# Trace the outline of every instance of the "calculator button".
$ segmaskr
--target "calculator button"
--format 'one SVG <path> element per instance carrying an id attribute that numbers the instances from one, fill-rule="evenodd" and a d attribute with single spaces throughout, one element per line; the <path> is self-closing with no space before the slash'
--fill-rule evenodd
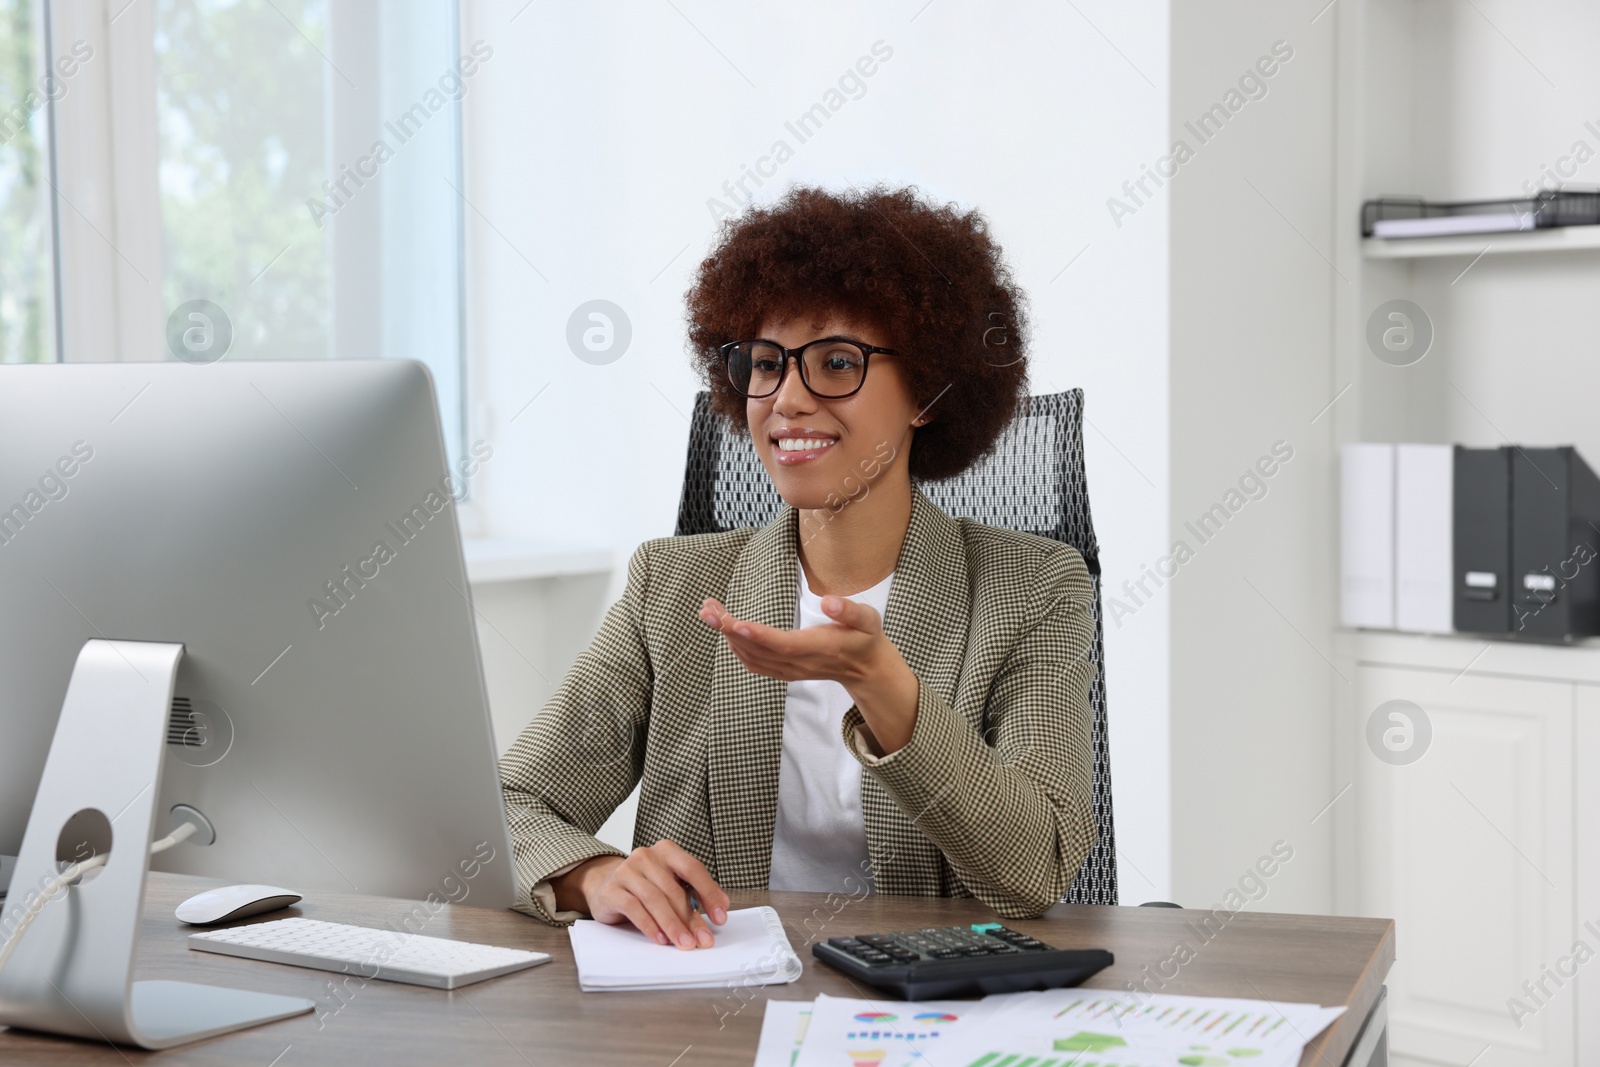
<path id="1" fill-rule="evenodd" d="M 959 950 L 951 948 L 938 948 L 929 953 L 933 958 L 941 960 L 960 958 L 962 954 Z"/>

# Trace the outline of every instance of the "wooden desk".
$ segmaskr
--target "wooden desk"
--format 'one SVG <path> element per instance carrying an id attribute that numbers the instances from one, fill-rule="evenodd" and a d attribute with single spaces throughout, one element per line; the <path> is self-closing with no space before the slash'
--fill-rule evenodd
<path id="1" fill-rule="evenodd" d="M 196 981 L 311 998 L 325 1005 L 317 1012 L 159 1054 L 0 1029 L 0 1063 L 37 1065 L 160 1063 L 303 1067 L 310 1064 L 404 1063 L 478 1065 L 644 1064 L 649 1067 L 750 1066 L 768 999 L 808 1000 L 819 994 L 876 997 L 810 957 L 808 938 L 994 920 L 995 915 L 975 901 L 873 896 L 831 914 L 821 895 L 735 891 L 735 907 L 769 903 L 782 915 L 806 971 L 798 983 L 743 990 L 743 997 L 720 990 L 581 994 L 566 934 L 514 912 L 448 906 L 417 933 L 551 952 L 552 963 L 450 992 L 379 981 L 351 981 L 351 990 L 336 997 L 333 973 L 189 951 L 173 910 L 181 900 L 220 881 L 153 872 L 149 877 L 138 977 Z M 1058 947 L 1107 947 L 1117 963 L 1086 984 L 1121 989 L 1168 959 L 1180 938 L 1198 951 L 1161 992 L 1348 1005 L 1349 1012 L 1306 1050 L 1301 1067 L 1342 1065 L 1394 960 L 1394 925 L 1388 920 L 1239 913 L 1204 945 L 1191 929 L 1207 913 L 1169 909 L 1062 905 L 1040 920 L 1007 923 Z M 375 927 L 411 915 L 410 902 L 352 894 L 315 893 L 297 907 L 252 921 L 295 915 Z"/>

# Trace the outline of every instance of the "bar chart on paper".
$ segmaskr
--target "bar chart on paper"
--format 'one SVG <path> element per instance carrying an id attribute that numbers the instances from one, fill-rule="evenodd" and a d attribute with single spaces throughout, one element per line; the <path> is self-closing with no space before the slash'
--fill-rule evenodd
<path id="1" fill-rule="evenodd" d="M 1126 1003 L 1098 998 L 1083 998 L 1057 1011 L 1056 1018 L 1089 1023 L 1104 1019 L 1115 1019 L 1119 1026 L 1142 1030 L 1146 1029 L 1183 1038 L 1262 1043 L 1276 1043 L 1274 1035 L 1290 1021 L 1286 1015 L 1269 1007 L 1264 1010 L 1248 1008 L 1148 1003 L 1129 1010 Z"/>
<path id="2" fill-rule="evenodd" d="M 1341 1015 L 1344 1008 L 1325 1008 L 1315 1005 L 1171 996 L 1146 997 L 1137 1001 L 1114 995 L 1065 991 L 1012 1000 L 989 1018 L 984 1033 L 952 1044 L 953 1062 L 966 1067 L 1236 1067 L 1292 1067 L 1300 1061 L 1305 1044 Z"/>
<path id="3" fill-rule="evenodd" d="M 991 995 L 978 1001 L 888 1002 L 819 996 L 811 1004 L 769 1001 L 755 1067 L 994 1067 L 1297 1067 L 1305 1046 L 1347 1009 L 1304 1004 L 1069 989 Z"/>

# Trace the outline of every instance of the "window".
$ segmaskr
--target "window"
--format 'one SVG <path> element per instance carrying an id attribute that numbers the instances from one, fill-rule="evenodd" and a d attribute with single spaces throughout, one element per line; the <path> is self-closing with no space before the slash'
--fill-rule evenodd
<path id="1" fill-rule="evenodd" d="M 56 359 L 53 242 L 49 170 L 48 105 L 51 96 L 61 93 L 61 78 L 42 61 L 47 52 L 41 8 L 36 0 L 0 0 L 0 362 L 36 362 Z"/>
<path id="2" fill-rule="evenodd" d="M 324 231 L 308 219 L 305 196 L 319 192 L 326 172 L 326 136 L 330 96 L 325 80 L 328 25 L 327 6 L 318 0 L 231 3 L 226 0 L 161 0 L 156 4 L 155 49 L 164 309 L 170 312 L 190 300 L 210 300 L 228 316 L 229 357 L 240 359 L 316 359 L 334 355 L 331 246 Z"/>
<path id="3" fill-rule="evenodd" d="M 64 350 L 67 359 L 264 359 L 403 358 L 420 360 L 432 370 L 451 459 L 462 452 L 464 425 L 459 101 L 467 79 L 453 4 L 429 0 L 352 4 L 326 0 L 155 0 L 138 4 L 83 0 L 50 9 L 59 40 L 83 37 L 118 60 L 98 65 L 99 82 L 54 109 L 63 153 L 61 224 Z"/>
<path id="4" fill-rule="evenodd" d="M 464 431 L 459 99 L 462 87 L 454 6 L 431 0 L 390 0 L 374 5 L 341 5 L 322 0 L 156 0 L 154 21 L 165 312 L 168 316 L 191 300 L 208 300 L 223 309 L 232 331 L 233 359 L 406 358 L 425 362 L 433 373 L 451 457 L 459 456 Z"/>

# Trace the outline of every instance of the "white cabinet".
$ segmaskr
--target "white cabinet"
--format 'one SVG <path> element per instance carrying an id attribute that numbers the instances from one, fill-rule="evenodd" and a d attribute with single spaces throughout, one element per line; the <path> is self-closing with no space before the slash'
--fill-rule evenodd
<path id="1" fill-rule="evenodd" d="M 1600 937 L 1582 926 L 1590 919 L 1600 931 L 1600 905 L 1595 896 L 1600 849 L 1592 831 L 1600 788 L 1589 781 L 1591 756 L 1600 742 L 1600 645 L 1532 646 L 1472 638 L 1349 632 L 1340 634 L 1338 764 L 1350 790 L 1336 806 L 1340 912 L 1396 919 L 1398 959 L 1389 977 L 1391 1058 L 1395 1064 L 1564 1067 L 1600 1061 Z M 1383 708 L 1379 730 L 1369 730 L 1370 719 Z"/>

